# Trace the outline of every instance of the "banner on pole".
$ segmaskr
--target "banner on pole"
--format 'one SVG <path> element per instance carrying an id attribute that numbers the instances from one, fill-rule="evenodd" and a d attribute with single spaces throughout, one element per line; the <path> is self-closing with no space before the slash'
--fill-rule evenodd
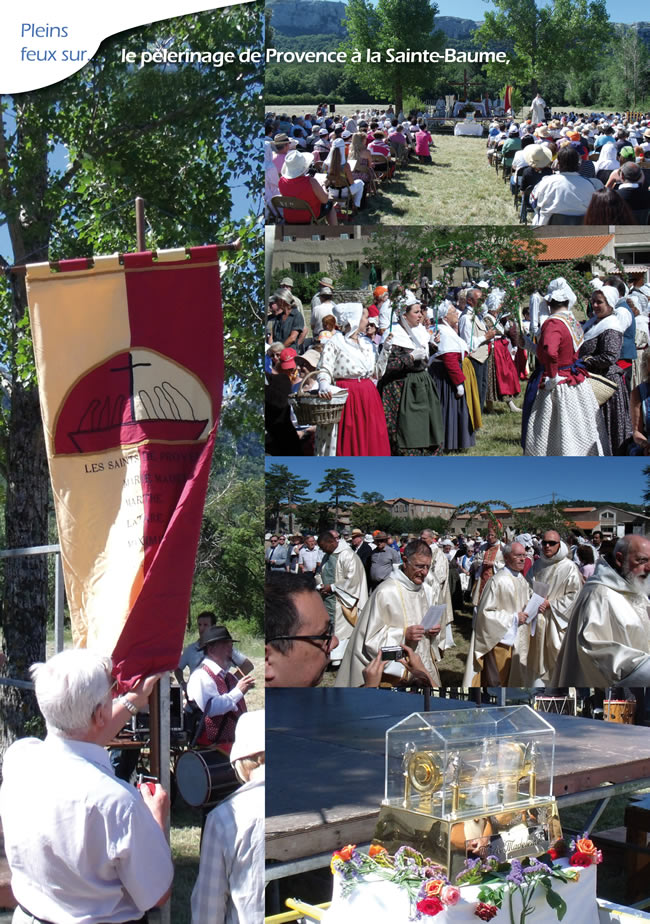
<path id="1" fill-rule="evenodd" d="M 27 286 L 41 405 L 74 644 L 112 654 L 121 689 L 128 688 L 144 675 L 177 667 L 186 625 L 194 567 L 223 387 L 223 335 L 217 246 L 180 250 L 61 261 L 54 272 L 49 263 L 27 266 Z"/>

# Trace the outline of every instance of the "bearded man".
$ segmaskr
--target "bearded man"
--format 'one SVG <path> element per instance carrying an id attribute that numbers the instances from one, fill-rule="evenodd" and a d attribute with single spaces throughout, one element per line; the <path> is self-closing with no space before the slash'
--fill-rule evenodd
<path id="1" fill-rule="evenodd" d="M 617 542 L 612 555 L 598 560 L 594 574 L 587 580 L 574 605 L 552 681 L 553 686 L 579 686 L 601 688 L 619 685 L 641 687 L 650 686 L 650 621 L 648 617 L 650 582 L 650 539 L 637 535 L 627 535 Z"/>
<path id="2" fill-rule="evenodd" d="M 526 556 L 525 547 L 520 543 L 514 542 L 503 549 L 505 567 L 489 579 L 480 600 L 471 639 L 463 682 L 463 686 L 522 686 L 517 680 L 518 674 L 526 671 L 530 629 L 525 625 L 527 617 L 524 610 L 531 595 L 530 589 L 522 573 Z"/>
<path id="3" fill-rule="evenodd" d="M 444 617 L 441 625 L 427 630 L 421 624 L 433 600 L 432 590 L 425 582 L 431 566 L 431 551 L 426 542 L 417 539 L 409 542 L 403 551 L 403 564 L 381 583 L 372 594 L 360 615 L 351 637 L 336 680 L 336 686 L 359 687 L 364 683 L 363 669 L 375 659 L 382 648 L 407 644 L 418 653 L 434 687 L 440 683 L 436 662 L 442 658 L 441 649 L 445 647 L 446 623 Z M 394 684 L 408 677 L 402 665 L 387 660 L 383 680 Z M 435 641 L 438 635 L 442 641 L 440 645 Z"/>
<path id="4" fill-rule="evenodd" d="M 556 530 L 547 530 L 541 539 L 542 554 L 529 571 L 527 578 L 532 587 L 534 580 L 550 585 L 547 596 L 539 608 L 536 620 L 535 633 L 531 639 L 528 663 L 531 673 L 529 680 L 524 686 L 530 686 L 540 679 L 545 684 L 549 684 L 564 638 L 571 610 L 583 586 L 583 579 L 577 566 L 568 556 L 568 548 Z"/>

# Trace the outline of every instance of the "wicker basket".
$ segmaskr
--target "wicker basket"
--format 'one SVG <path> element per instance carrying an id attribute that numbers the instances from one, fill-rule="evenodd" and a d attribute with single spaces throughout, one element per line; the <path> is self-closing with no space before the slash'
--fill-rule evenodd
<path id="1" fill-rule="evenodd" d="M 330 400 L 317 395 L 306 394 L 304 390 L 309 379 L 317 376 L 317 371 L 312 371 L 304 378 L 297 393 L 289 398 L 293 406 L 299 425 L 329 425 L 339 423 L 348 394 L 347 390 L 341 390 L 335 393 Z"/>
<path id="2" fill-rule="evenodd" d="M 590 372 L 588 380 L 591 386 L 597 401 L 601 406 L 610 399 L 617 389 L 617 383 L 604 376 Z"/>

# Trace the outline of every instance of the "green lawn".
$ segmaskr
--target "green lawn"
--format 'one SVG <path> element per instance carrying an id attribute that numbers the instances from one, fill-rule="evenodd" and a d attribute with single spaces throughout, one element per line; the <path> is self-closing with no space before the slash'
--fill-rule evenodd
<path id="1" fill-rule="evenodd" d="M 474 447 L 460 452 L 452 452 L 448 455 L 481 456 L 522 456 L 522 451 L 520 442 L 522 414 L 511 410 L 505 402 L 495 402 L 492 410 L 483 414 L 483 426 L 476 434 L 476 443 Z M 522 392 L 514 401 L 515 405 L 521 408 L 526 383 L 522 382 Z"/>

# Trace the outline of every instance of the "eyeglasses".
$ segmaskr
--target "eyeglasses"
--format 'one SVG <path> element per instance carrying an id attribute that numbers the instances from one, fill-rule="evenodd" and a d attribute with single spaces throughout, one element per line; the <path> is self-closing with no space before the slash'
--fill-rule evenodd
<path id="1" fill-rule="evenodd" d="M 326 648 L 330 648 L 334 635 L 334 627 L 330 625 L 327 631 L 319 635 L 295 635 L 291 636 L 287 635 L 283 636 L 276 636 L 265 640 L 267 644 L 277 641 L 288 641 L 303 640 L 311 642 L 326 642 Z"/>
<path id="2" fill-rule="evenodd" d="M 551 546 L 560 545 L 559 541 L 546 541 L 542 540 L 541 543 L 542 546 Z"/>

